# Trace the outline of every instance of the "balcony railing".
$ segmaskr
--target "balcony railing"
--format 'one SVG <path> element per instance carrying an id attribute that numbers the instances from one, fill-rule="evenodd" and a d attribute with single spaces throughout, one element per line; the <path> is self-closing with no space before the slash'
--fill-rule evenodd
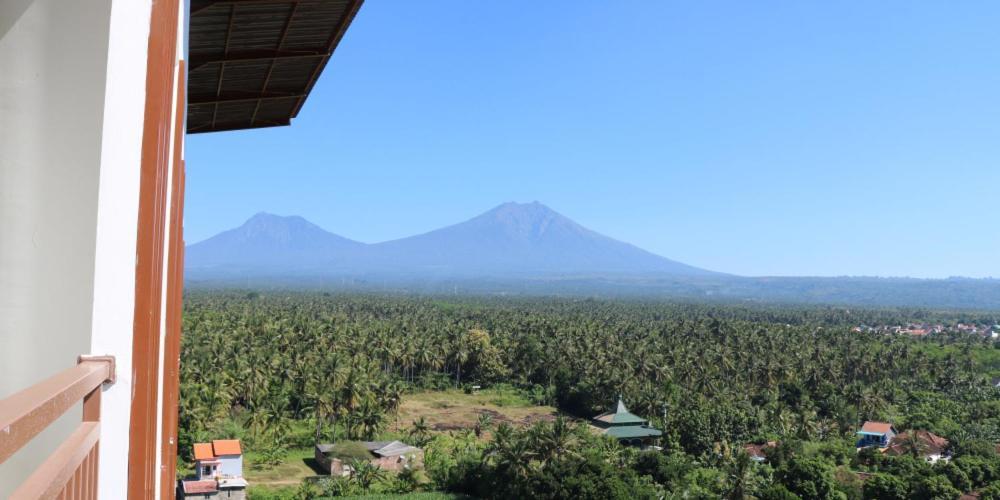
<path id="1" fill-rule="evenodd" d="M 0 465 L 82 399 L 83 403 L 82 423 L 15 491 L 10 498 L 16 499 L 60 498 L 89 500 L 97 498 L 98 458 L 98 445 L 100 433 L 100 402 L 103 383 L 115 383 L 115 358 L 108 356 L 81 356 L 77 365 L 31 387 L 0 401 Z"/>

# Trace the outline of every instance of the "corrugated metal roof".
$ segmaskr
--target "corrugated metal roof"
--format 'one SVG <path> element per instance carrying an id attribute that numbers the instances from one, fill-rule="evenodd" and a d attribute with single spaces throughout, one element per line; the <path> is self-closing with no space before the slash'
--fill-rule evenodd
<path id="1" fill-rule="evenodd" d="M 330 57 L 364 0 L 191 0 L 189 31 L 187 131 L 191 133 L 288 125 L 298 113 Z"/>
<path id="2" fill-rule="evenodd" d="M 647 420 L 629 412 L 621 399 L 619 398 L 614 412 L 608 412 L 595 417 L 594 420 L 609 424 L 643 424 L 647 423 Z"/>
<path id="3" fill-rule="evenodd" d="M 654 437 L 658 437 L 662 435 L 661 431 L 652 427 L 642 426 L 623 426 L 619 427 L 609 427 L 605 432 L 606 435 L 621 439 L 631 438 Z"/>
<path id="4" fill-rule="evenodd" d="M 399 441 L 394 441 L 386 445 L 372 451 L 377 455 L 385 457 L 392 456 L 398 456 L 420 452 L 420 449 L 406 444 Z"/>

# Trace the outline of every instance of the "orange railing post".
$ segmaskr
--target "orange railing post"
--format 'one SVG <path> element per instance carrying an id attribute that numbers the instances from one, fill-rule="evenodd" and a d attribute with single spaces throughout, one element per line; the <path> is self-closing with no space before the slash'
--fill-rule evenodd
<path id="1" fill-rule="evenodd" d="M 0 465 L 71 407 L 83 400 L 82 423 L 44 463 L 24 481 L 10 498 L 17 499 L 59 498 L 92 499 L 97 497 L 98 457 L 97 451 L 100 433 L 100 401 L 103 384 L 115 382 L 115 358 L 108 356 L 81 356 L 77 365 L 0 401 Z"/>

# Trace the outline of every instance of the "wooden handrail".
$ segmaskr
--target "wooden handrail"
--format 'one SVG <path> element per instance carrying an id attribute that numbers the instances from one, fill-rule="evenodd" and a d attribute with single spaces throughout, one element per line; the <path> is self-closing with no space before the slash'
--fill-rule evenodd
<path id="1" fill-rule="evenodd" d="M 90 500 L 97 498 L 98 484 L 98 446 L 100 435 L 100 403 L 103 384 L 115 382 L 115 359 L 110 356 L 81 356 L 77 365 L 0 401 L 0 465 L 71 407 L 83 400 L 82 423 L 22 484 L 9 498 L 18 500 L 60 498 Z"/>
<path id="2" fill-rule="evenodd" d="M 105 357 L 81 356 L 79 363 L 73 367 L 0 401 L 0 465 L 60 416 L 87 396 L 84 406 L 84 420 L 96 421 L 99 414 L 99 400 L 100 388 L 104 382 L 114 382 L 114 357 Z"/>
<path id="3" fill-rule="evenodd" d="M 97 446 L 101 425 L 97 422 L 83 422 L 67 440 L 25 481 L 11 496 L 10 500 L 22 500 L 59 497 L 61 492 L 66 492 L 70 498 L 96 498 L 97 485 L 96 480 Z"/>

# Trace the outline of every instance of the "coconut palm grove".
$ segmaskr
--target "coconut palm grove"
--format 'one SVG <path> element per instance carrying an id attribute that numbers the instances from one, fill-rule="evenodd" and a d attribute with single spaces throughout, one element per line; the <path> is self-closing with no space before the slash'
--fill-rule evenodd
<path id="1" fill-rule="evenodd" d="M 919 499 L 1000 498 L 1000 345 L 991 329 L 1000 319 L 994 312 L 901 309 L 556 298 L 386 295 L 313 291 L 191 289 L 185 295 L 180 424 L 181 478 L 191 473 L 193 443 L 235 438 L 242 441 L 250 498 L 536 498 Z M 318 443 L 386 442 L 394 439 L 424 450 L 423 464 L 391 472 L 358 460 L 345 474 L 323 474 L 310 457 Z M 898 431 L 870 447 L 858 434 L 862 428 Z M 632 440 L 607 432 L 611 422 L 626 422 Z"/>

